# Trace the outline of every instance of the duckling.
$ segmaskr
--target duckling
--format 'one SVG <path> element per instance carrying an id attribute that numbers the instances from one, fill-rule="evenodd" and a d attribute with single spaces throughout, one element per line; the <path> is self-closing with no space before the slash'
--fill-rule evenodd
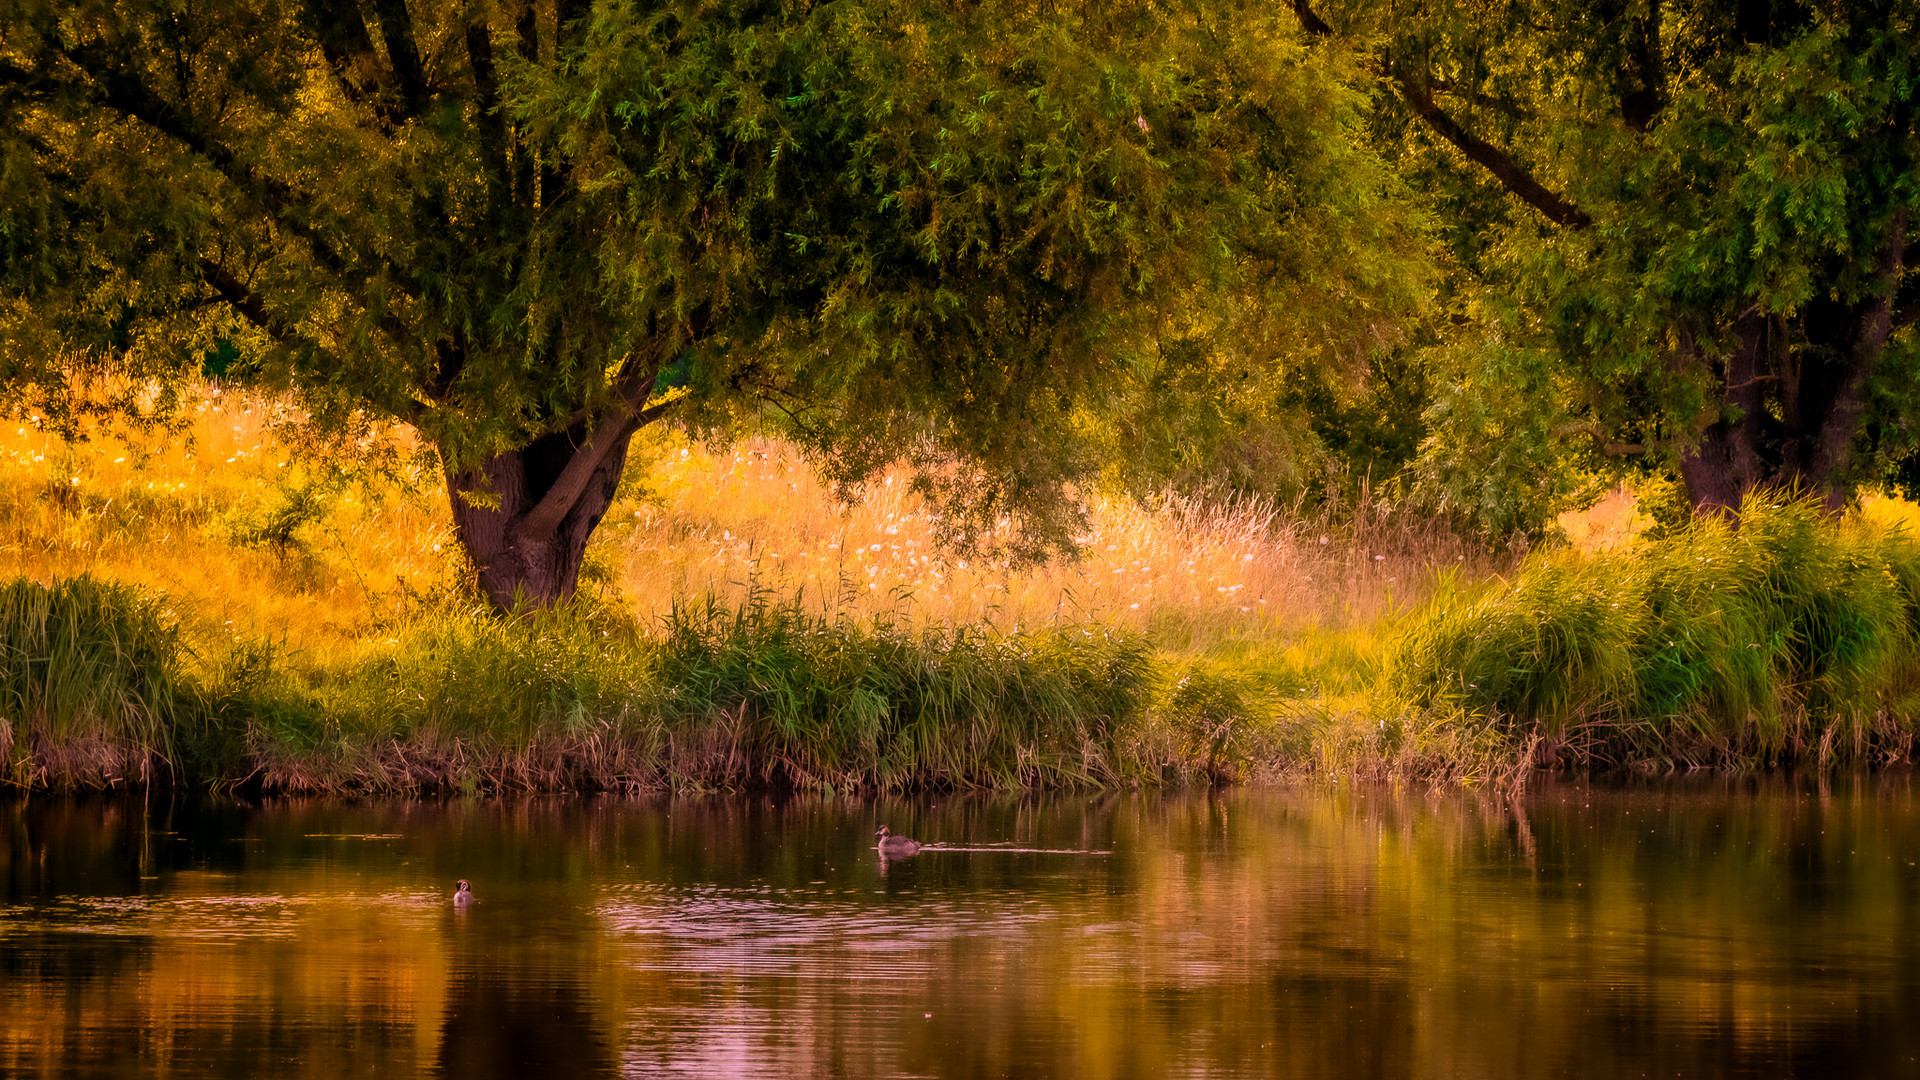
<path id="1" fill-rule="evenodd" d="M 453 902 L 456 907 L 463 908 L 475 902 L 475 898 L 471 891 L 469 882 L 465 879 L 460 879 L 457 883 L 457 890 L 453 898 Z"/>
<path id="2" fill-rule="evenodd" d="M 878 838 L 877 849 L 882 858 L 903 858 L 913 856 L 922 848 L 922 844 L 909 838 L 892 835 L 889 826 L 882 824 L 876 832 Z"/>

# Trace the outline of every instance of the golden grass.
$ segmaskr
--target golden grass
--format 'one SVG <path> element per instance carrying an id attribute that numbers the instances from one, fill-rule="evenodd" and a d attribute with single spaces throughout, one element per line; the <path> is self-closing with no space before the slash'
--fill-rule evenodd
<path id="1" fill-rule="evenodd" d="M 1567 511 L 1559 515 L 1556 522 L 1569 544 L 1582 553 L 1588 555 L 1631 547 L 1651 525 L 1651 519 L 1639 512 L 1635 493 L 1624 484 L 1611 489 L 1592 506 L 1582 510 Z"/>
<path id="2" fill-rule="evenodd" d="M 209 387 L 194 406 L 187 438 L 127 439 L 97 436 L 69 445 L 23 416 L 0 428 L 0 573 L 44 580 L 86 574 L 160 590 L 183 601 L 189 629 L 283 637 L 295 648 L 325 652 L 352 644 L 378 615 L 397 609 L 409 591 L 426 590 L 445 576 L 454 544 L 437 477 L 417 473 L 402 482 L 344 486 L 285 546 L 237 542 L 247 522 L 284 501 L 284 493 L 313 478 L 308 466 L 294 461 L 275 431 L 300 419 L 288 406 L 259 395 Z"/>
<path id="3" fill-rule="evenodd" d="M 1125 498 L 1094 497 L 1081 559 L 1022 567 L 940 549 L 932 516 L 901 473 L 890 474 L 851 501 L 840 502 L 789 444 L 755 437 L 718 449 L 666 428 L 646 431 L 635 444 L 626 484 L 595 536 L 581 588 L 655 626 L 676 604 L 712 596 L 725 609 L 742 605 L 751 589 L 773 605 L 797 598 L 806 610 L 926 627 L 990 624 L 1003 631 L 1096 624 L 1149 634 L 1174 693 L 1231 685 L 1210 759 L 1224 777 L 1221 753 L 1273 758 L 1258 746 L 1296 738 L 1320 717 L 1363 709 L 1401 616 L 1425 600 L 1444 576 L 1475 581 L 1507 566 L 1518 552 L 1490 555 L 1443 527 L 1370 500 L 1308 512 L 1256 500 L 1204 500 L 1169 494 L 1148 507 Z M 221 682 L 220 665 L 263 654 L 236 641 L 267 639 L 271 655 L 314 678 L 331 678 L 395 645 L 422 596 L 448 596 L 466 577 L 437 468 L 407 459 L 411 433 L 391 431 L 385 471 L 359 469 L 359 482 L 318 484 L 321 469 L 288 451 L 301 417 L 283 402 L 240 390 L 209 387 L 194 404 L 184 436 L 130 441 L 98 436 L 69 446 L 23 417 L 0 428 L 0 574 L 46 581 L 83 575 L 157 589 L 171 599 L 210 686 Z M 314 499 L 291 530 L 261 528 L 304 491 Z M 1242 722 L 1284 716 L 1271 730 Z"/>
<path id="4" fill-rule="evenodd" d="M 1483 571 L 1488 560 L 1446 529 L 1395 518 L 1375 505 L 1305 517 L 1260 500 L 1211 502 L 1168 495 L 1151 509 L 1121 498 L 1095 496 L 1082 558 L 1023 568 L 944 551 L 935 543 L 935 521 L 900 473 L 890 474 L 849 505 L 838 502 L 794 449 L 776 440 L 757 437 L 718 452 L 666 431 L 651 434 L 637 460 L 648 463 L 637 491 L 618 500 L 601 529 L 601 570 L 642 613 L 662 614 L 675 598 L 711 590 L 736 599 L 750 587 L 809 598 L 811 604 L 937 625 L 985 621 L 1006 629 L 1089 621 L 1149 632 L 1162 647 L 1196 651 L 1366 625 L 1424 598 L 1441 568 Z"/>

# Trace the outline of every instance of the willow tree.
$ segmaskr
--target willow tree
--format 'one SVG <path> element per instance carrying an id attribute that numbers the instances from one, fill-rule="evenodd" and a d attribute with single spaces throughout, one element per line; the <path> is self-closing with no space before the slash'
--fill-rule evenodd
<path id="1" fill-rule="evenodd" d="M 410 422 L 441 454 L 458 534 L 494 603 L 550 602 L 571 592 L 589 534 L 609 505 L 636 430 L 671 414 L 712 425 L 752 410 L 779 418 L 842 484 L 907 461 L 956 538 L 993 528 L 1007 546 L 1032 555 L 1068 542 L 1085 461 L 1072 430 L 1149 357 L 1161 325 L 1204 326 L 1251 311 L 1312 311 L 1317 324 L 1364 323 L 1382 271 L 1359 254 L 1405 234 L 1382 168 L 1351 137 L 1365 106 L 1337 54 L 1237 3 L 1073 5 L 875 0 L 746 3 L 550 0 L 7 1 L 0 9 L 0 268 L 7 293 L 1 361 L 14 399 L 104 364 L 135 372 L 141 395 L 184 376 L 185 345 L 219 334 L 242 341 L 260 378 L 299 394 L 320 427 L 374 415 Z"/>
<path id="2" fill-rule="evenodd" d="M 1481 320 L 1498 356 L 1532 348 L 1551 362 L 1539 373 L 1568 411 L 1551 430 L 1608 457 L 1654 459 L 1678 471 L 1696 510 L 1727 510 L 1757 486 L 1801 486 L 1839 506 L 1854 487 L 1920 447 L 1919 287 L 1908 267 L 1920 215 L 1920 23 L 1912 0 L 1613 0 L 1385 3 L 1294 0 L 1302 28 L 1364 56 L 1387 92 L 1380 127 L 1445 214 L 1464 285 L 1509 317 Z"/>

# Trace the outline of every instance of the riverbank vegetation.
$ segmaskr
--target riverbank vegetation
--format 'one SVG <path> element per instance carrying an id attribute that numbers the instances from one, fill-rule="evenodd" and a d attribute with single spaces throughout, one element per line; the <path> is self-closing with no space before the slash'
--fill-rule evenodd
<path id="1" fill-rule="evenodd" d="M 842 505 L 789 448 L 769 438 L 718 450 L 667 431 L 650 467 L 632 469 L 587 559 L 586 588 L 565 606 L 500 616 L 470 586 L 424 479 L 398 450 L 361 475 L 317 474 L 275 437 L 283 407 L 254 393 L 208 391 L 185 438 L 69 442 L 23 423 L 0 435 L 5 676 L 0 755 L 13 786 L 110 786 L 156 779 L 286 791 L 625 790 L 783 785 L 840 790 L 1354 777 L 1513 786 L 1542 766 L 1652 768 L 1871 765 L 1910 759 L 1920 688 L 1920 547 L 1902 529 L 1901 504 L 1884 501 L 1836 525 L 1805 501 L 1756 503 L 1736 529 L 1715 521 L 1597 544 L 1495 552 L 1374 502 L 1304 511 L 1246 499 L 1097 500 L 1084 559 L 1022 568 L 944 551 L 922 504 L 886 480 Z"/>
<path id="2" fill-rule="evenodd" d="M 1152 510 L 1119 499 L 1101 505 L 1085 561 L 1024 568 L 943 551 L 923 505 L 884 479 L 860 502 L 842 506 L 788 446 L 764 439 L 721 452 L 673 433 L 651 468 L 634 468 L 588 558 L 587 587 L 567 606 L 500 617 L 476 595 L 434 509 L 429 474 L 411 470 L 402 445 L 366 474 L 318 476 L 276 437 L 291 416 L 270 398 L 212 389 L 200 400 L 186 437 L 70 442 L 24 423 L 0 434 L 0 552 L 39 607 L 39 627 L 9 632 L 9 668 L 55 688 L 71 677 L 25 664 L 53 636 L 84 626 L 96 683 L 163 689 L 66 705 L 24 684 L 11 692 L 6 757 L 15 784 L 111 784 L 136 779 L 157 758 L 182 775 L 287 790 L 712 786 L 768 782 L 830 787 L 1126 782 L 1245 770 L 1246 717 L 1330 684 L 1358 687 L 1368 662 L 1337 630 L 1311 639 L 1298 632 L 1321 620 L 1355 626 L 1388 611 L 1431 547 L 1377 515 L 1292 521 L 1267 504 L 1168 499 Z M 1259 670 L 1258 685 L 1229 672 Z"/>
<path id="3" fill-rule="evenodd" d="M 619 3 L 179 5 L 132 1 L 9 8 L 0 20 L 0 415 L 13 430 L 0 491 L 0 577 L 15 605 L 4 760 L 20 784 L 127 780 L 163 761 L 173 773 L 282 790 L 701 786 L 767 782 L 836 788 L 1332 775 L 1512 785 L 1541 763 L 1661 768 L 1906 760 L 1914 577 L 1905 539 L 1860 512 L 1880 490 L 1920 498 L 1920 291 L 1908 264 L 1920 238 L 1920 8 L 1797 2 L 1401 9 L 1338 2 L 1045 5 L 877 0 L 647 12 Z M 1652 522 L 1605 552 L 1561 550 L 1552 522 L 1612 488 Z"/>

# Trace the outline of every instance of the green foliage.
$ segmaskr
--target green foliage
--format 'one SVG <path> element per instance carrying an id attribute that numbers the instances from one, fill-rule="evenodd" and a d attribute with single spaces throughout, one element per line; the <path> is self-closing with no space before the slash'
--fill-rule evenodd
<path id="1" fill-rule="evenodd" d="M 395 628 L 389 641 L 371 643 L 363 656 L 328 678 L 319 692 L 339 730 L 405 739 L 429 731 L 519 751 L 541 737 L 576 735 L 601 726 L 619 727 L 650 702 L 655 672 L 651 649 L 628 618 L 581 600 L 555 611 L 502 616 L 471 604 L 427 609 Z"/>
<path id="2" fill-rule="evenodd" d="M 1411 350 L 1373 349 L 1362 366 L 1306 361 L 1267 365 L 1244 354 L 1225 354 L 1197 341 L 1163 341 L 1150 377 L 1104 414 L 1087 416 L 1084 436 L 1095 448 L 1109 482 L 1144 501 L 1167 491 L 1255 497 L 1292 505 L 1329 495 L 1350 501 L 1364 484 L 1378 485 L 1394 479 L 1413 458 L 1424 434 L 1424 413 L 1430 394 L 1425 370 Z"/>
<path id="3" fill-rule="evenodd" d="M 1639 457 L 1654 471 L 1684 473 L 1693 502 L 1732 507 L 1746 487 L 1801 483 L 1838 504 L 1849 489 L 1914 453 L 1915 292 L 1905 269 L 1920 231 L 1920 10 L 1911 1 L 1816 4 L 1796 0 L 1384 5 L 1325 0 L 1312 5 L 1332 24 L 1329 36 L 1373 55 L 1387 78 L 1374 130 L 1434 211 L 1454 264 L 1442 295 L 1498 298 L 1520 315 L 1489 321 L 1464 308 L 1454 325 L 1439 327 L 1447 348 L 1486 338 L 1484 386 L 1519 395 L 1510 410 L 1547 417 L 1545 439 L 1523 430 L 1515 452 L 1546 465 L 1576 453 L 1600 471 Z M 1466 453 L 1445 415 L 1432 418 L 1422 483 L 1456 500 L 1486 469 L 1492 486 L 1508 487 L 1505 464 Z M 1513 356 L 1539 350 L 1554 379 L 1514 378 Z M 1505 426 L 1468 424 L 1496 437 Z"/>
<path id="4" fill-rule="evenodd" d="M 282 478 L 271 490 L 268 499 L 261 505 L 236 511 L 227 522 L 227 531 L 232 542 L 242 547 L 271 548 L 281 555 L 303 551 L 306 545 L 299 535 L 300 531 L 325 519 L 345 485 L 346 476 L 335 469 L 316 473 L 299 472 Z"/>
<path id="5" fill-rule="evenodd" d="M 676 609 L 659 637 L 588 601 L 503 616 L 479 606 L 422 608 L 344 664 L 291 663 L 265 642 L 238 641 L 209 675 L 209 711 L 227 742 L 209 739 L 198 761 L 232 777 L 264 769 L 268 787 L 399 790 L 470 784 L 492 787 L 635 788 L 769 784 L 852 789 L 1109 783 L 1137 769 L 1137 733 L 1152 694 L 1152 663 L 1136 638 L 1085 631 L 1000 634 L 984 627 L 912 632 L 889 623 L 825 617 L 756 593 L 746 607 L 728 611 L 712 600 Z"/>
<path id="6" fill-rule="evenodd" d="M 1697 739 L 1778 761 L 1805 756 L 1828 727 L 1860 734 L 1889 708 L 1907 709 L 1904 696 L 1919 673 L 1912 660 L 1920 611 L 1920 549 L 1906 536 L 1835 527 L 1808 501 L 1760 495 L 1749 499 L 1736 526 L 1709 518 L 1635 551 L 1583 558 L 1562 552 L 1533 556 L 1513 583 L 1476 596 L 1445 592 L 1409 629 L 1390 666 L 1394 688 L 1418 703 L 1453 701 L 1565 736 L 1571 726 L 1599 722 L 1628 741 L 1642 728 L 1669 754 Z"/>
<path id="7" fill-rule="evenodd" d="M 1565 382 L 1551 353 L 1538 348 L 1516 347 L 1491 334 L 1483 338 L 1467 338 L 1436 352 L 1435 391 L 1423 417 L 1425 432 L 1409 485 L 1412 501 L 1489 538 L 1539 534 L 1568 503 L 1581 484 L 1576 460 L 1560 439 Z"/>
<path id="8" fill-rule="evenodd" d="M 29 786 L 49 779 L 101 783 L 124 781 L 131 774 L 145 777 L 147 761 L 168 756 L 171 730 L 178 717 L 181 644 L 173 617 L 154 596 L 82 575 L 46 585 L 19 578 L 0 587 L 0 758 L 12 782 Z"/>
<path id="9" fill-rule="evenodd" d="M 726 350 L 698 350 L 686 366 L 690 416 L 700 423 L 728 423 L 734 386 L 761 385 L 776 391 L 793 434 L 817 450 L 835 481 L 856 482 L 902 454 L 924 466 L 920 487 L 943 506 L 955 535 L 994 524 L 1011 509 L 1038 530 L 1012 542 L 1024 554 L 1059 546 L 1074 518 L 1061 485 L 1090 464 L 1073 439 L 1077 411 L 1106 412 L 1109 396 L 1156 367 L 1170 321 L 1198 337 L 1228 324 L 1260 327 L 1264 340 L 1236 359 L 1261 368 L 1288 346 L 1322 349 L 1329 330 L 1367 318 L 1366 301 L 1408 277 L 1372 252 L 1406 233 L 1384 169 L 1349 138 L 1363 101 L 1343 88 L 1346 73 L 1291 41 L 1283 23 L 1231 6 L 1106 5 L 1090 15 L 993 4 L 960 12 L 919 3 L 840 3 L 767 17 L 758 12 L 650 22 L 602 7 L 562 79 L 529 71 L 511 85 L 515 111 L 539 141 L 597 179 L 581 212 L 618 224 L 595 234 L 594 270 L 623 309 L 712 310 L 732 322 Z M 1269 293 L 1288 306 L 1239 303 Z"/>
<path id="10" fill-rule="evenodd" d="M 1168 728 L 1175 741 L 1161 766 L 1163 771 L 1193 771 L 1213 782 L 1232 782 L 1245 779 L 1263 767 L 1303 756 L 1304 747 L 1276 738 L 1282 728 L 1271 700 L 1243 676 L 1195 665 L 1180 674 L 1155 707 L 1156 718 Z"/>

